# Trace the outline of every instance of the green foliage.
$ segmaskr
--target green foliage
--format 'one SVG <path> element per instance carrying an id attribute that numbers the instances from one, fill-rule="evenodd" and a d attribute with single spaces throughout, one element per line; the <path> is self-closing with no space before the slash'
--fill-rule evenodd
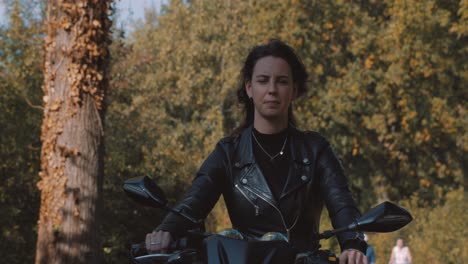
<path id="1" fill-rule="evenodd" d="M 428 212 L 427 208 L 417 208 L 417 202 L 412 200 L 411 208 L 416 220 L 411 229 L 408 240 L 414 252 L 417 253 L 413 258 L 415 263 L 464 263 L 468 262 L 467 243 L 468 234 L 466 213 L 468 209 L 468 204 L 462 189 L 447 192 L 446 198 L 446 202 L 442 205 L 436 207 Z"/>
<path id="2" fill-rule="evenodd" d="M 400 237 L 404 238 L 406 244 L 410 249 L 414 263 L 466 263 L 468 257 L 466 248 L 467 242 L 466 240 L 467 236 L 466 212 L 468 207 L 463 189 L 456 189 L 448 192 L 444 203 L 433 208 L 426 206 L 421 207 L 420 198 L 415 195 L 402 203 L 412 214 L 415 220 L 402 230 L 391 234 L 369 234 L 370 239 L 369 243 L 373 245 L 376 251 L 378 262 L 387 262 L 390 258 L 392 248 L 395 244 L 396 239 Z"/>
<path id="3" fill-rule="evenodd" d="M 378 200 L 407 198 L 417 191 L 421 203 L 429 206 L 442 202 L 447 191 L 462 184 L 467 146 L 465 108 L 466 94 L 462 89 L 466 84 L 466 70 L 463 65 L 464 33 L 461 26 L 466 20 L 461 19 L 465 4 L 448 4 L 444 1 L 433 1 L 427 4 L 416 1 L 391 1 L 356 4 L 348 1 L 223 1 L 215 3 L 201 0 L 192 2 L 172 1 L 160 16 L 148 15 L 146 24 L 142 25 L 121 45 L 126 49 L 116 57 L 115 80 L 111 91 L 108 124 L 118 116 L 108 136 L 108 147 L 129 140 L 130 153 L 117 155 L 119 161 L 132 168 L 123 170 L 150 174 L 172 194 L 175 201 L 182 194 L 202 161 L 213 148 L 215 143 L 239 124 L 240 116 L 235 96 L 241 64 L 250 47 L 273 37 L 281 38 L 295 47 L 311 72 L 310 92 L 296 103 L 296 111 L 301 127 L 320 131 L 328 137 L 343 160 L 354 193 L 361 208 L 368 208 Z M 213 212 L 208 224 L 210 230 L 218 230 L 230 224 L 221 204 Z M 336 249 L 336 241 L 324 243 Z M 110 142 L 109 137 L 118 141 Z M 433 38 L 434 33 L 441 37 Z"/>
<path id="4" fill-rule="evenodd" d="M 0 205 L 0 238 L 2 261 L 9 263 L 32 263 L 34 258 L 36 235 L 36 226 L 39 202 L 39 194 L 36 187 L 36 182 L 39 168 L 40 150 L 40 128 L 42 113 L 40 105 L 42 76 L 41 71 L 42 50 L 41 25 L 40 21 L 35 20 L 30 10 L 31 4 L 25 1 L 9 1 L 10 7 L 8 25 L 0 28 L 0 93 L 0 123 L 2 136 L 0 138 Z"/>
<path id="5" fill-rule="evenodd" d="M 466 69 L 464 65 L 466 50 L 463 45 L 465 38 L 453 32 L 458 20 L 460 11 L 455 4 L 449 4 L 445 1 L 385 1 L 386 6 L 379 15 L 375 10 L 369 14 L 361 8 L 340 1 L 329 5 L 334 7 L 322 13 L 313 24 L 321 23 L 324 29 L 310 32 L 307 38 L 316 39 L 319 47 L 311 46 L 312 68 L 316 73 L 315 90 L 299 109 L 301 119 L 306 126 L 322 131 L 330 139 L 343 159 L 353 186 L 362 204 L 372 203 L 373 199 L 400 199 L 419 191 L 420 198 L 428 201 L 440 199 L 450 187 L 461 185 L 465 173 L 467 144 L 465 129 L 467 124 L 466 113 Z M 371 184 L 374 188 L 371 192 L 359 192 L 367 189 Z M 313 5 L 310 10 L 324 10 Z M 318 39 L 319 33 L 326 41 Z"/>
<path id="6" fill-rule="evenodd" d="M 416 262 L 437 262 L 441 256 L 452 261 L 455 255 L 464 254 L 463 244 L 447 232 L 464 234 L 463 214 L 455 199 L 466 174 L 466 154 L 468 147 L 466 100 L 467 73 L 466 69 L 468 2 L 439 0 L 329 1 L 282 0 L 278 1 L 173 1 L 165 7 L 162 14 L 148 13 L 144 24 L 136 25 L 135 31 L 127 38 L 116 29 L 111 50 L 112 66 L 105 125 L 106 149 L 102 237 L 106 263 L 118 263 L 127 258 L 129 243 L 142 242 L 145 234 L 159 223 L 164 213 L 137 206 L 122 194 L 121 183 L 132 176 L 150 175 L 163 187 L 172 202 L 180 198 L 201 163 L 218 141 L 240 123 L 240 114 L 235 96 L 241 64 L 251 47 L 270 38 L 281 38 L 296 48 L 310 72 L 309 93 L 295 103 L 296 114 L 301 128 L 319 131 L 329 139 L 342 159 L 354 194 L 361 209 L 367 209 L 381 200 L 401 201 L 414 197 L 408 205 L 415 216 L 416 222 L 397 234 L 369 235 L 381 262 L 387 260 L 396 235 L 407 237 Z M 24 8 L 28 1 L 11 1 L 10 25 L 1 29 L 0 50 L 0 120 L 4 136 L 0 140 L 1 173 L 0 198 L 2 206 L 0 221 L 2 250 L 7 262 L 15 263 L 9 252 L 31 252 L 31 256 L 22 255 L 19 263 L 31 262 L 35 240 L 34 232 L 39 201 L 38 193 L 35 187 L 39 161 L 39 130 L 41 111 L 35 107 L 41 103 L 42 25 Z M 231 225 L 221 203 L 214 210 L 208 221 L 209 230 L 218 230 Z M 440 221 L 446 217 L 453 222 L 454 231 Z M 337 250 L 336 239 L 322 243 Z M 324 216 L 322 230 L 332 228 Z M 447 230 L 442 236 L 439 230 Z"/>

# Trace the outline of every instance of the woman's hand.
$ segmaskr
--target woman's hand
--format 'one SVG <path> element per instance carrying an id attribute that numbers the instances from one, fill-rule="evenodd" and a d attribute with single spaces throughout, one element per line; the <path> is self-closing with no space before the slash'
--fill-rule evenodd
<path id="1" fill-rule="evenodd" d="M 367 258 L 361 251 L 354 249 L 347 249 L 342 252 L 339 258 L 339 263 L 342 264 L 368 264 L 368 262 Z"/>
<path id="2" fill-rule="evenodd" d="M 167 250 L 172 241 L 172 238 L 170 233 L 165 231 L 153 231 L 153 232 L 146 235 L 145 243 L 148 253 L 167 253 Z"/>

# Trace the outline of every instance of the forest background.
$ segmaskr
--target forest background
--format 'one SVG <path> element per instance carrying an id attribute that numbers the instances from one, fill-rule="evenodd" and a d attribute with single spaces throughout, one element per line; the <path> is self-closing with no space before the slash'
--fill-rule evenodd
<path id="1" fill-rule="evenodd" d="M 467 263 L 467 207 L 464 179 L 468 169 L 467 101 L 468 0 L 425 0 L 370 0 L 352 1 L 338 0 L 218 1 L 196 0 L 191 1 L 171 1 L 158 13 L 148 11 L 143 23 L 136 24 L 130 35 L 121 27 L 114 27 L 112 35 L 110 85 L 106 96 L 105 143 L 106 147 L 101 232 L 101 241 L 106 263 L 127 263 L 129 244 L 142 241 L 145 234 L 157 225 L 164 213 L 136 205 L 125 196 L 121 188 L 123 181 L 133 176 L 149 175 L 165 189 L 172 203 L 180 198 L 200 164 L 217 142 L 239 124 L 240 114 L 235 95 L 241 65 L 250 48 L 271 38 L 279 38 L 291 44 L 300 54 L 310 73 L 309 92 L 294 105 L 300 128 L 320 131 L 330 140 L 342 160 L 355 198 L 363 212 L 384 200 L 394 201 L 410 210 L 416 220 L 398 233 L 368 235 L 376 251 L 379 263 L 386 263 L 397 236 L 404 237 L 413 253 L 414 263 Z M 46 1 L 35 1 L 33 9 L 30 1 L 7 0 L 7 23 L 0 28 L 0 204 L 0 255 L 5 263 L 32 263 L 34 259 L 40 196 L 37 186 L 40 162 L 44 47 L 45 26 L 44 21 Z M 230 226 L 223 204 L 219 203 L 206 222 L 211 231 L 219 230 Z M 330 240 L 322 245 L 338 251 L 336 240 Z M 331 227 L 324 213 L 322 230 Z"/>

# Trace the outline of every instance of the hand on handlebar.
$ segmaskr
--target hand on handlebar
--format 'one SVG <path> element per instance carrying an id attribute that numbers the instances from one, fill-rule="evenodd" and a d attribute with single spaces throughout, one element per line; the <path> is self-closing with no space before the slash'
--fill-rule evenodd
<path id="1" fill-rule="evenodd" d="M 358 250 L 354 249 L 347 249 L 342 252 L 339 258 L 339 263 L 342 264 L 368 264 L 368 262 L 367 258 L 363 253 Z"/>
<path id="2" fill-rule="evenodd" d="M 145 243 L 148 253 L 167 253 L 169 247 L 172 242 L 172 237 L 170 233 L 165 231 L 154 231 L 153 232 L 146 235 Z"/>

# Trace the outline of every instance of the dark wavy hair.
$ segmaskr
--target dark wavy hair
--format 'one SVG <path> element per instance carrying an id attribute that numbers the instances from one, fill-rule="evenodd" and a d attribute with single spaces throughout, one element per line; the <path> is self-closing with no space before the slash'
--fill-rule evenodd
<path id="1" fill-rule="evenodd" d="M 242 124 L 233 131 L 232 135 L 240 134 L 241 131 L 253 123 L 254 119 L 254 107 L 253 102 L 249 97 L 245 89 L 245 85 L 247 81 L 251 81 L 254 67 L 259 59 L 269 56 L 271 56 L 284 59 L 289 65 L 291 69 L 294 84 L 297 90 L 296 93 L 296 98 L 304 95 L 307 91 L 306 83 L 308 78 L 308 74 L 304 65 L 300 58 L 298 57 L 293 48 L 280 40 L 276 39 L 272 39 L 266 44 L 255 46 L 248 55 L 241 71 L 239 85 L 237 91 L 237 95 L 238 101 L 244 109 L 244 119 Z M 296 122 L 292 111 L 292 107 L 290 105 L 288 112 L 289 123 L 296 126 Z"/>

